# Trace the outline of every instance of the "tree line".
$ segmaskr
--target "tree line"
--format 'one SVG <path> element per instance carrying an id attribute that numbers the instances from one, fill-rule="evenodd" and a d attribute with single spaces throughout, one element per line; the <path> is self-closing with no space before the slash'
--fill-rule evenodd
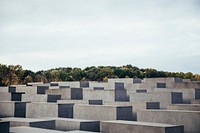
<path id="1" fill-rule="evenodd" d="M 155 69 L 151 68 L 145 68 L 145 69 L 130 65 L 118 66 L 120 67 L 112 66 L 97 66 L 99 67 L 93 66 L 87 67 L 83 69 L 79 68 L 65 67 L 61 67 L 53 69 L 45 70 L 34 72 L 30 70 L 24 70 L 21 65 L 10 65 L 0 64 L 0 86 L 6 86 L 18 84 L 26 84 L 29 82 L 43 82 L 45 83 L 55 81 L 107 81 L 109 77 L 110 78 L 145 78 L 166 77 L 177 77 L 186 79 L 199 80 L 200 80 L 200 74 L 194 74 L 190 72 L 185 73 L 181 72 L 173 72 L 159 71 Z"/>

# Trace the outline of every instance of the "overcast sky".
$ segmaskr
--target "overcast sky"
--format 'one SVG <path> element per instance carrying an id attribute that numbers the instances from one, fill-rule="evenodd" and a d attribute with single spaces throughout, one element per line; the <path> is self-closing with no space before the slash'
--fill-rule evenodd
<path id="1" fill-rule="evenodd" d="M 158 70 L 184 72 L 190 71 L 194 73 L 200 73 L 200 0 L 0 0 L 0 63 L 7 64 L 18 64 L 22 65 L 24 69 L 30 69 L 34 71 L 60 67 L 79 67 L 84 68 L 88 66 L 110 65 L 119 66 L 129 64 L 142 68 L 154 68 Z"/>

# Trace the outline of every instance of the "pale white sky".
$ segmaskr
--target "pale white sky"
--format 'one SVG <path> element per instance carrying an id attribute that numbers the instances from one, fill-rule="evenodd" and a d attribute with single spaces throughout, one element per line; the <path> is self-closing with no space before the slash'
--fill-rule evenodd
<path id="1" fill-rule="evenodd" d="M 18 64 L 22 65 L 24 69 L 30 69 L 34 71 L 60 67 L 79 67 L 84 68 L 88 66 L 111 65 L 119 66 L 129 64 L 142 68 L 154 68 L 158 70 L 171 71 L 178 71 L 200 73 L 200 0 L 0 0 L 0 63 L 7 64 Z"/>

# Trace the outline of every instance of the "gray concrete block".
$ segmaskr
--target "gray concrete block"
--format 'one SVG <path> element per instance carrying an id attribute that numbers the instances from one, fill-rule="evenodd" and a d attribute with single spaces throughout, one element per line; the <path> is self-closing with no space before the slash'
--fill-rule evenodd
<path id="1" fill-rule="evenodd" d="M 5 92 L 0 92 L 0 101 L 11 101 L 12 97 L 11 93 Z"/>
<path id="2" fill-rule="evenodd" d="M 46 92 L 46 94 L 55 95 L 61 95 L 61 100 L 70 100 L 71 98 L 71 88 L 64 88 L 60 89 L 52 89 L 46 90 L 45 94 Z"/>
<path id="3" fill-rule="evenodd" d="M 24 102 L 8 101 L 4 101 L 0 102 L 0 117 L 26 117 L 26 104 L 28 103 Z"/>
<path id="4" fill-rule="evenodd" d="M 199 99 L 195 99 L 191 101 L 191 104 L 200 104 L 200 99 L 198 100 Z"/>
<path id="5" fill-rule="evenodd" d="M 7 121 L 0 121 L 0 133 L 11 133 L 9 131 L 10 125 L 11 124 Z"/>
<path id="6" fill-rule="evenodd" d="M 92 105 L 103 105 L 103 100 L 89 100 L 89 104 Z"/>
<path id="7" fill-rule="evenodd" d="M 97 90 L 87 89 L 83 89 L 83 100 L 96 100 L 103 99 L 105 103 L 106 102 L 114 102 L 115 100 L 115 90 Z"/>
<path id="8" fill-rule="evenodd" d="M 185 110 L 196 111 L 200 111 L 200 105 L 198 104 L 173 104 L 171 105 L 170 105 L 166 108 L 169 110 Z"/>
<path id="9" fill-rule="evenodd" d="M 68 103 L 75 104 L 89 104 L 89 100 L 57 100 L 57 103 L 60 104 L 70 104 Z"/>
<path id="10" fill-rule="evenodd" d="M 158 123 L 142 122 L 127 121 L 123 121 L 119 120 L 120 121 L 105 121 L 101 122 L 101 133 L 184 133 L 184 127 L 181 125 L 174 125 Z"/>
<path id="11" fill-rule="evenodd" d="M 166 109 L 168 105 L 173 104 L 171 103 L 181 104 L 182 102 L 182 93 L 178 92 L 150 92 L 148 93 L 130 93 L 130 102 L 159 102 L 160 104 L 160 108 L 162 109 Z"/>
<path id="12" fill-rule="evenodd" d="M 91 120 L 74 119 L 65 118 L 43 118 L 46 119 L 51 120 L 55 120 L 55 129 L 57 130 L 66 131 L 79 130 L 86 131 L 90 131 L 99 132 L 100 130 L 100 123 L 99 121 Z"/>
<path id="13" fill-rule="evenodd" d="M 127 91 L 125 90 L 115 90 L 115 101 L 129 101 L 129 96 L 127 95 Z"/>
<path id="14" fill-rule="evenodd" d="M 20 118 L 11 117 L 7 118 L 3 118 L 2 120 L 4 121 L 8 121 L 10 122 L 10 126 L 13 127 L 22 126 L 35 127 L 40 128 L 51 129 L 55 129 L 55 120 L 47 120 L 43 119 L 27 118 Z"/>
<path id="15" fill-rule="evenodd" d="M 182 93 L 182 97 L 184 105 L 185 104 L 190 104 L 193 99 L 195 99 L 195 89 L 190 89 L 188 88 L 184 89 L 186 88 L 173 89 L 175 88 L 171 89 L 172 88 L 164 89 L 160 88 L 156 88 L 155 87 L 154 92 L 178 92 Z"/>
<path id="16" fill-rule="evenodd" d="M 26 117 L 29 118 L 47 117 L 58 117 L 58 105 L 57 103 L 53 103 L 37 102 L 32 103 L 34 102 L 30 103 L 27 103 L 26 110 Z"/>
<path id="17" fill-rule="evenodd" d="M 6 87 L 0 86 L 0 92 L 9 92 L 8 89 L 10 87 Z"/>
<path id="18" fill-rule="evenodd" d="M 10 93 L 11 92 L 0 92 L 0 101 L 21 101 L 22 99 L 22 94 L 25 94 L 23 93 L 16 92 L 18 93 L 14 92 Z"/>
<path id="19" fill-rule="evenodd" d="M 133 119 L 132 114 L 132 108 L 131 106 L 127 106 L 111 105 L 74 105 L 74 118 L 77 119 L 95 120 L 118 120 L 122 119 L 131 120 Z"/>
<path id="20" fill-rule="evenodd" d="M 184 129 L 185 133 L 199 133 L 200 131 L 200 125 L 199 127 L 200 119 L 200 111 L 195 111 L 177 110 L 141 110 L 137 113 L 138 119 L 138 121 L 149 122 L 153 122 L 162 123 L 178 125 L 184 125 Z"/>
<path id="21" fill-rule="evenodd" d="M 10 130 L 11 133 L 67 133 L 63 131 L 58 131 L 49 129 L 45 129 L 32 127 L 27 127 L 21 126 L 23 127 L 11 127 Z"/>

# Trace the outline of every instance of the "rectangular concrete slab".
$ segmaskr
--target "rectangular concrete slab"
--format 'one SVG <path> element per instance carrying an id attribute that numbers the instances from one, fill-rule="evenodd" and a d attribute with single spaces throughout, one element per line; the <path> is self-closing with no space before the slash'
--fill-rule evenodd
<path id="1" fill-rule="evenodd" d="M 137 114 L 138 121 L 149 122 L 164 123 L 169 124 L 180 125 L 184 125 L 184 129 L 185 133 L 199 133 L 200 131 L 200 125 L 199 127 L 200 119 L 200 111 L 195 111 L 177 110 L 140 110 Z"/>
<path id="2" fill-rule="evenodd" d="M 90 131 L 99 132 L 100 130 L 100 122 L 98 121 L 90 120 L 76 119 L 62 118 L 58 118 L 54 117 L 56 118 L 44 118 L 42 119 L 55 120 L 55 129 L 57 130 L 66 131 L 79 130 L 86 131 Z"/>
<path id="3" fill-rule="evenodd" d="M 160 108 L 162 109 L 166 109 L 168 105 L 173 104 L 181 104 L 183 102 L 182 99 L 182 93 L 180 92 L 150 92 L 148 93 L 131 93 L 130 96 L 130 101 L 133 102 L 159 102 L 160 104 Z"/>
<path id="4" fill-rule="evenodd" d="M 13 127 L 22 126 L 35 127 L 40 128 L 51 129 L 55 129 L 55 120 L 47 120 L 43 119 L 27 118 L 21 118 L 11 117 L 9 118 L 2 118 L 3 121 L 8 121 L 10 122 L 10 126 Z"/>
<path id="5" fill-rule="evenodd" d="M 157 123 L 143 122 L 125 121 L 117 120 L 119 121 L 102 121 L 101 124 L 101 133 L 184 133 L 184 127 L 181 125 L 182 126 L 166 124 Z"/>
<path id="6" fill-rule="evenodd" d="M 200 104 L 174 104 L 170 105 L 166 108 L 169 110 L 187 110 L 196 111 L 200 111 Z"/>
<path id="7" fill-rule="evenodd" d="M 1 101 L 0 104 L 0 117 L 26 117 L 26 108 L 27 102 L 23 102 L 9 101 Z"/>
<path id="8" fill-rule="evenodd" d="M 78 119 L 95 120 L 131 120 L 133 119 L 132 114 L 132 108 L 131 106 L 127 106 L 111 105 L 74 105 L 74 118 Z"/>
<path id="9" fill-rule="evenodd" d="M 21 126 L 19 127 L 11 127 L 10 130 L 11 133 L 67 133 L 63 131 L 52 130 L 48 129 L 44 129 L 40 128 L 30 127 Z"/>

